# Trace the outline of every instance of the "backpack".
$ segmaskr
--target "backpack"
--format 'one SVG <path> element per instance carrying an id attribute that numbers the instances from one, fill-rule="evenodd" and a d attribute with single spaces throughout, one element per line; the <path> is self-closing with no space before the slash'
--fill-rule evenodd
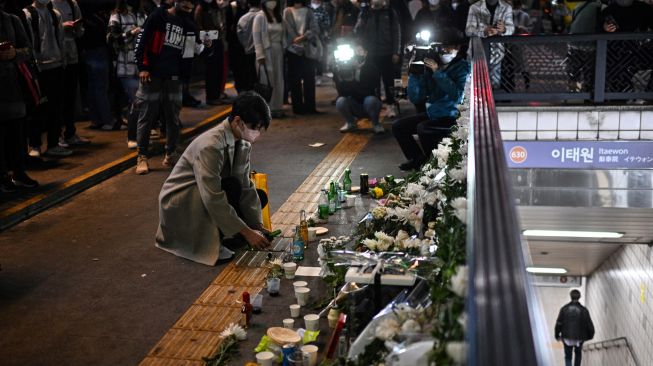
<path id="1" fill-rule="evenodd" d="M 36 9 L 33 5 L 30 5 L 26 8 L 30 14 L 31 26 L 33 32 L 34 38 L 34 49 L 36 53 L 40 53 L 41 49 L 40 37 L 39 24 L 39 15 Z M 55 33 L 55 37 L 60 48 L 63 46 L 59 42 L 59 19 L 56 14 L 53 7 L 51 2 L 47 4 L 47 8 L 52 19 L 52 23 L 54 27 Z M 69 2 L 72 0 L 68 0 Z"/>

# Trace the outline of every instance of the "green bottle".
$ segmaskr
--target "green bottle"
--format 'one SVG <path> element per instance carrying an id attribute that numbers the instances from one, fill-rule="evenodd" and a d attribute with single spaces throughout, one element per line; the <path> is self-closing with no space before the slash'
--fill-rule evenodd
<path id="1" fill-rule="evenodd" d="M 348 193 L 351 193 L 352 181 L 350 176 L 351 172 L 349 168 L 347 168 L 344 173 L 343 184 L 343 190 Z"/>
<path id="2" fill-rule="evenodd" d="M 334 181 L 330 181 L 330 187 L 328 195 L 329 201 L 329 214 L 331 215 L 335 213 L 336 211 L 336 200 L 338 199 Z"/>
<path id="3" fill-rule="evenodd" d="M 329 200 L 328 196 L 327 191 L 323 189 L 321 193 L 318 205 L 319 218 L 323 220 L 328 220 L 329 212 Z"/>

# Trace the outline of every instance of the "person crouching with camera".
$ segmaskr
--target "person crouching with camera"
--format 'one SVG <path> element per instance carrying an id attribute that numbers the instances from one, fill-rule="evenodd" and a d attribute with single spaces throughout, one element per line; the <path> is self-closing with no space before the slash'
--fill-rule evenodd
<path id="1" fill-rule="evenodd" d="M 426 162 L 427 158 L 442 139 L 450 134 L 450 130 L 459 116 L 458 106 L 462 101 L 465 85 L 471 71 L 471 64 L 457 53 L 464 42 L 463 34 L 459 30 L 443 28 L 436 37 L 437 43 L 433 43 L 430 47 L 433 51 L 426 54 L 423 60 L 417 60 L 414 54 L 409 67 L 409 75 L 407 95 L 410 101 L 415 104 L 426 103 L 426 112 L 397 120 L 393 125 L 392 130 L 404 154 L 408 160 L 398 167 L 402 170 L 407 171 L 417 169 Z M 417 145 L 413 137 L 414 133 L 418 135 L 421 147 Z"/>
<path id="2" fill-rule="evenodd" d="M 357 41 L 353 48 L 347 44 L 339 45 L 334 54 L 336 61 L 336 69 L 334 75 L 334 80 L 339 97 L 336 102 L 336 110 L 345 118 L 345 123 L 339 130 L 343 133 L 357 130 L 357 120 L 361 118 L 368 118 L 372 123 L 374 134 L 381 134 L 386 132 L 380 123 L 380 115 L 382 104 L 377 95 L 378 81 L 380 77 L 380 72 L 372 63 L 367 61 L 367 51 L 361 42 Z"/>

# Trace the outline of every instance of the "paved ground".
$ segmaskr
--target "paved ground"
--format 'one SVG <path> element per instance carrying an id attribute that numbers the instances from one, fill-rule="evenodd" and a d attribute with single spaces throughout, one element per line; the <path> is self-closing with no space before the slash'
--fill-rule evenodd
<path id="1" fill-rule="evenodd" d="M 84 192 L 63 204 L 22 223 L 0 235 L 0 351 L 0 365 L 136 365 L 175 321 L 218 274 L 222 267 L 208 267 L 180 259 L 155 248 L 152 244 L 158 219 L 157 195 L 169 171 L 160 167 L 147 176 L 135 176 L 130 170 Z M 290 118 L 274 122 L 255 144 L 252 160 L 254 169 L 268 173 L 272 212 L 277 209 L 339 140 L 342 135 L 336 131 L 342 122 L 328 102 L 334 97 L 331 87 L 319 88 L 320 101 L 318 108 L 330 112 L 325 115 L 303 119 Z M 396 167 L 403 159 L 394 139 L 388 134 L 374 137 L 351 166 L 354 174 L 365 171 L 371 176 L 400 175 Z M 325 146 L 318 148 L 307 147 L 311 142 L 325 142 Z M 159 158 L 151 166 L 161 166 Z"/>

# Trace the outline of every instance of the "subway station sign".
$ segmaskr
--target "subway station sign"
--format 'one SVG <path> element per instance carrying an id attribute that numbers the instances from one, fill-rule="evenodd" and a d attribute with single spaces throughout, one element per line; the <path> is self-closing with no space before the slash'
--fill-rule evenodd
<path id="1" fill-rule="evenodd" d="M 653 168 L 653 141 L 504 141 L 504 148 L 508 166 L 512 168 L 560 168 L 583 169 L 640 169 Z"/>

